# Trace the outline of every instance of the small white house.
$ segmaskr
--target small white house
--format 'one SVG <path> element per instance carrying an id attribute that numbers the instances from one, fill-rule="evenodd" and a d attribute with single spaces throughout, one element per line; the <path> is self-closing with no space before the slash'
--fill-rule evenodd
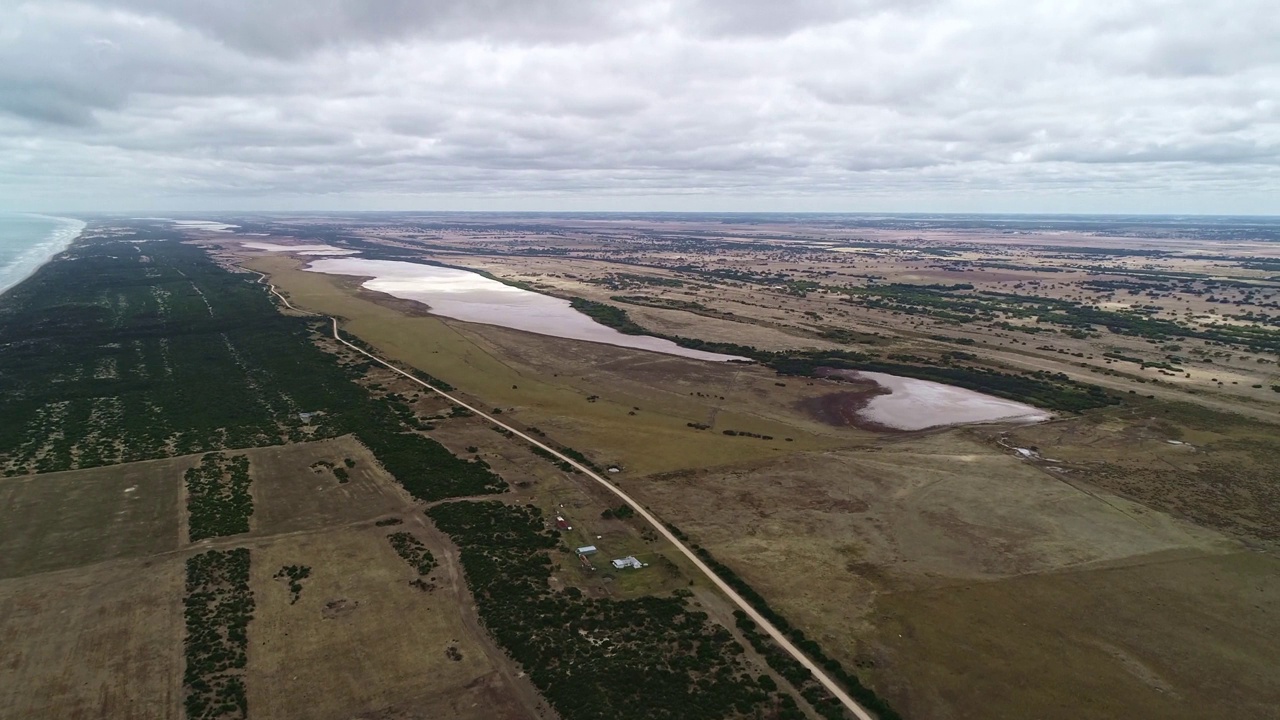
<path id="1" fill-rule="evenodd" d="M 612 565 L 617 569 L 631 568 L 640 569 L 645 565 L 633 556 L 628 556 L 620 559 L 615 559 L 611 561 Z"/>

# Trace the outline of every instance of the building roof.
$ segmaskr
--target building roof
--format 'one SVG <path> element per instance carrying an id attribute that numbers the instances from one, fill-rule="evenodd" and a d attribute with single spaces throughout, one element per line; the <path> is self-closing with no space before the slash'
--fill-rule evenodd
<path id="1" fill-rule="evenodd" d="M 579 554 L 590 554 L 598 552 L 598 549 L 593 545 L 578 547 L 576 551 Z"/>

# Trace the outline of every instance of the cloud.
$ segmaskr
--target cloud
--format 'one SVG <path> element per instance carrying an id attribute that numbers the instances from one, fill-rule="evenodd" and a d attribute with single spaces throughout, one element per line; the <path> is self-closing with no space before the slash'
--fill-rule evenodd
<path id="1" fill-rule="evenodd" d="M 701 202 L 717 209 L 779 207 L 818 209 L 1087 209 L 1129 202 L 1134 210 L 1274 210 L 1280 177 L 1280 22 L 1266 0 L 1227 0 L 1217 3 L 1148 0 L 1079 4 L 998 0 L 637 1 L 630 3 L 299 0 L 193 3 L 176 0 L 52 0 L 0 9 L 0 196 L 14 207 L 291 207 L 469 205 L 652 208 Z"/>

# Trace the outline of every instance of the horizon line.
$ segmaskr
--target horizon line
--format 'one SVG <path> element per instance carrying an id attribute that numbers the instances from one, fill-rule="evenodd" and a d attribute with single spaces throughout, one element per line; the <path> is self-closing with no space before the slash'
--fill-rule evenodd
<path id="1" fill-rule="evenodd" d="M 1185 218 L 1251 218 L 1280 219 L 1280 213 L 1224 213 L 1202 212 L 1168 213 L 1134 211 L 1130 212 L 1076 212 L 1026 211 L 985 212 L 936 211 L 816 210 L 755 210 L 751 211 L 691 210 L 515 210 L 437 209 L 427 210 L 399 209 L 253 210 L 246 209 L 188 210 L 0 210 L 0 212 L 19 214 L 54 215 L 69 217 L 84 215 L 122 216 L 149 213 L 184 215 L 228 213 L 270 215 L 407 214 L 529 215 L 712 215 L 735 216 L 797 215 L 822 216 L 851 215 L 970 217 L 1118 217 Z M 132 219 L 165 219 L 140 217 Z"/>

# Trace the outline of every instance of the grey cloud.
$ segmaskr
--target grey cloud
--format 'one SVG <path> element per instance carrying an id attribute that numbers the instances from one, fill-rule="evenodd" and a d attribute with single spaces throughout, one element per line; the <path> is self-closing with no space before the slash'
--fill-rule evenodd
<path id="1" fill-rule="evenodd" d="M 109 13 L 87 5 L 56 3 L 27 3 L 4 15 L 6 42 L 0 42 L 0 109 L 32 120 L 74 124 L 91 124 L 95 110 L 121 108 L 133 95 L 150 93 L 179 96 L 261 92 L 278 87 L 279 68 L 270 63 L 254 63 L 227 51 L 187 29 L 170 23 Z"/>
<path id="2" fill-rule="evenodd" d="M 223 0 L 219 2 L 187 2 L 180 0 L 103 0 L 104 4 L 150 16 L 162 17 L 196 29 L 226 44 L 254 53 L 288 57 L 321 49 L 363 43 L 401 40 L 419 36 L 437 39 L 482 38 L 495 41 L 558 42 L 589 40 L 616 32 L 625 21 L 605 3 L 585 3 L 572 0 L 352 0 Z"/>
<path id="3" fill-rule="evenodd" d="M 637 0 L 627 4 L 560 2 L 357 2 L 350 0 L 196 3 L 173 0 L 89 0 L 27 3 L 0 10 L 0 197 L 13 204 L 168 206 L 398 204 L 462 202 L 606 204 L 706 201 L 712 207 L 754 209 L 769 201 L 819 209 L 974 203 L 1076 203 L 1106 206 L 1122 197 L 1157 208 L 1180 197 L 1266 206 L 1280 191 L 1280 48 L 1277 21 L 1262 0 L 1136 2 L 1080 5 L 946 0 L 900 4 L 886 0 L 763 2 Z"/>
<path id="4" fill-rule="evenodd" d="M 685 22 L 693 31 L 711 35 L 773 37 L 790 34 L 810 27 L 826 25 L 887 12 L 919 12 L 934 4 L 932 0 L 700 0 L 678 6 L 687 13 Z"/>

